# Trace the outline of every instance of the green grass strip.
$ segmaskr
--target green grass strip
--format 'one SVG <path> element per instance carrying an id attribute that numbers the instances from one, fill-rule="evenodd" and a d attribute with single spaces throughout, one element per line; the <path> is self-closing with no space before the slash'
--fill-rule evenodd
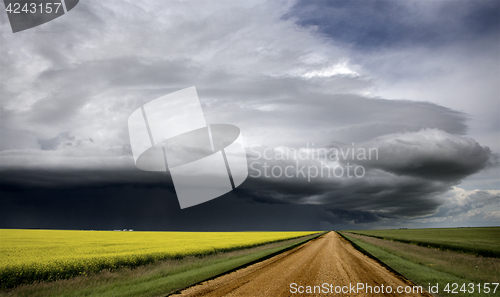
<path id="1" fill-rule="evenodd" d="M 351 242 L 357 249 L 371 257 L 375 258 L 401 275 L 410 280 L 414 283 L 423 287 L 427 292 L 429 289 L 429 285 L 434 286 L 439 283 L 439 294 L 432 294 L 435 296 L 467 296 L 471 297 L 476 296 L 481 296 L 483 297 L 489 294 L 473 292 L 475 293 L 464 293 L 459 291 L 458 293 L 454 294 L 444 292 L 444 288 L 446 284 L 458 283 L 459 285 L 471 283 L 471 281 L 443 272 L 435 270 L 435 269 L 412 262 L 386 251 L 379 247 L 339 232 L 339 234 Z"/>

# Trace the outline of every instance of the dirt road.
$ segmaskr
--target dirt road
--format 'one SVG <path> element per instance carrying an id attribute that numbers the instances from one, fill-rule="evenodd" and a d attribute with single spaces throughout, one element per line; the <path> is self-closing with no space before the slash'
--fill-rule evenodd
<path id="1" fill-rule="evenodd" d="M 327 234 L 298 247 L 269 259 L 217 278 L 186 289 L 176 296 L 313 296 L 331 296 L 335 295 L 352 296 L 370 296 L 381 295 L 390 296 L 431 296 L 426 293 L 422 294 L 412 293 L 406 294 L 404 290 L 413 289 L 413 285 L 401 279 L 375 261 L 358 251 L 347 241 L 334 232 Z M 388 294 L 389 286 L 391 286 L 392 294 Z M 372 287 L 372 294 L 367 286 L 367 285 Z M 361 283 L 365 287 L 361 290 Z M 398 289 L 404 292 L 398 293 Z"/>

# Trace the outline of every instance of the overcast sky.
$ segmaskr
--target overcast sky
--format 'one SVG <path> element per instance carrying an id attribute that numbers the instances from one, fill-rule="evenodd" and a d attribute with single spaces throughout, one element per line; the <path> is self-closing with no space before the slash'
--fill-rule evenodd
<path id="1" fill-rule="evenodd" d="M 500 1 L 108 1 L 82 0 L 70 13 L 35 28 L 13 34 L 5 10 L 0 8 L 0 228 L 118 229 L 129 228 L 140 230 L 285 230 L 360 228 L 473 226 L 500 225 Z M 208 123 L 228 123 L 240 127 L 246 147 L 250 176 L 237 190 L 204 204 L 180 210 L 170 173 L 140 171 L 133 162 L 126 120 L 134 110 L 153 99 L 195 85 Z M 330 166 L 363 168 L 363 176 L 306 176 L 297 171 L 301 168 L 319 168 L 328 160 Z M 351 152 L 338 160 L 278 158 L 279 153 L 305 147 L 312 156 L 316 150 Z M 294 168 L 291 177 L 263 173 L 266 168 Z M 356 153 L 371 149 L 377 152 L 377 158 L 360 158 Z"/>

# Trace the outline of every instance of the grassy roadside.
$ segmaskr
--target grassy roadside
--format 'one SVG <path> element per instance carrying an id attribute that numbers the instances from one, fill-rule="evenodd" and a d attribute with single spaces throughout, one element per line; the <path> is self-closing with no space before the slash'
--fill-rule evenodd
<path id="1" fill-rule="evenodd" d="M 429 283 L 433 286 L 439 283 L 439 293 L 432 293 L 436 296 L 494 296 L 498 294 L 500 288 L 497 288 L 496 294 L 487 294 L 482 291 L 478 294 L 477 287 L 478 282 L 482 285 L 487 282 L 498 282 L 500 278 L 500 260 L 495 258 L 487 258 L 453 252 L 434 249 L 397 242 L 390 241 L 367 237 L 343 232 L 339 233 L 345 238 L 352 242 L 354 246 L 366 253 L 376 258 L 400 274 L 429 291 Z M 443 290 L 448 283 L 455 283 L 460 284 L 456 293 L 448 293 Z M 467 284 L 465 289 L 469 290 L 468 283 L 475 283 L 475 289 L 473 293 L 460 291 L 462 284 Z"/>
<path id="2" fill-rule="evenodd" d="M 112 271 L 107 270 L 95 274 L 47 283 L 42 283 L 22 286 L 9 290 L 0 290 L 0 296 L 163 296 L 199 282 L 267 258 L 304 243 L 323 234 L 319 233 L 313 235 L 242 250 L 201 257 L 187 257 L 183 259 L 162 261 L 133 269 L 123 268 Z"/>

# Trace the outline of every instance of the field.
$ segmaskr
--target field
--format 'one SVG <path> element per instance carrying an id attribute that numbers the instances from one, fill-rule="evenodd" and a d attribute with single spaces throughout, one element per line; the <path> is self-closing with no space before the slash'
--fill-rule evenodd
<path id="1" fill-rule="evenodd" d="M 307 235 L 316 232 L 212 232 L 208 233 L 200 232 L 125 232 L 103 231 L 72 231 L 50 230 L 5 230 L 0 230 L 0 255 L 0 282 L 3 288 L 44 280 L 55 280 L 93 273 L 106 269 L 115 269 L 119 267 L 135 267 L 160 260 L 179 259 L 190 256 L 203 256 L 261 245 L 265 243 L 280 241 Z"/>
<path id="2" fill-rule="evenodd" d="M 403 229 L 381 230 L 346 231 L 356 234 L 364 235 L 382 239 L 391 240 L 414 244 L 426 247 L 431 247 L 474 254 L 489 257 L 500 257 L 500 227 L 486 227 L 482 228 L 447 228 L 425 229 Z"/>
<path id="3" fill-rule="evenodd" d="M 342 235 L 363 251 L 374 257 L 415 283 L 427 289 L 429 284 L 440 284 L 440 292 L 435 296 L 484 296 L 485 292 L 479 293 L 476 286 L 487 284 L 493 288 L 500 278 L 500 259 L 493 257 L 485 257 L 478 255 L 478 251 L 494 254 L 498 251 L 499 246 L 491 247 L 492 243 L 499 241 L 495 235 L 499 228 L 460 228 L 454 229 L 379 230 L 340 232 Z M 445 285 L 454 283 L 467 286 L 474 284 L 475 292 L 463 292 L 459 291 L 455 294 L 449 294 L 444 291 Z M 416 234 L 414 239 L 409 239 L 412 234 Z M 363 236 L 357 234 L 366 234 L 370 236 Z M 392 240 L 385 240 L 379 238 L 388 238 Z M 425 242 L 429 242 L 433 244 L 426 245 Z M 475 244 L 479 248 L 472 248 Z M 500 288 L 497 288 L 497 295 Z"/>

